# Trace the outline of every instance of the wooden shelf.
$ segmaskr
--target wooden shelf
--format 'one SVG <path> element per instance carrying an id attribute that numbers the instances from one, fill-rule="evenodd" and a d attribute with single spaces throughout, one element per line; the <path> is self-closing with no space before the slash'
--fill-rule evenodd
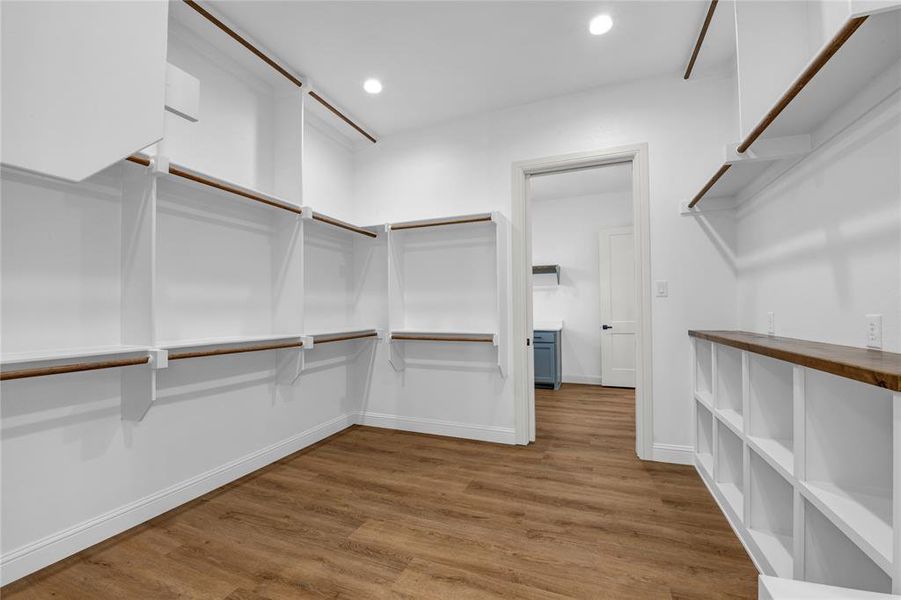
<path id="1" fill-rule="evenodd" d="M 690 336 L 792 363 L 894 391 L 901 391 L 901 354 L 877 350 L 837 345 L 790 338 L 786 338 L 741 331 L 697 331 L 691 330 Z"/>
<path id="2" fill-rule="evenodd" d="M 493 343 L 495 339 L 495 334 L 491 333 L 451 332 L 434 332 L 412 331 L 391 331 L 391 341 L 421 341 L 446 342 Z"/>
<path id="3" fill-rule="evenodd" d="M 799 156 L 813 149 L 810 139 L 828 120 L 857 94 L 869 86 L 901 56 L 899 29 L 901 10 L 891 10 L 880 14 L 851 17 L 831 40 L 822 47 L 754 128 L 728 153 L 724 162 L 687 205 L 690 210 L 705 198 L 737 198 L 777 162 Z M 803 142 L 798 136 L 808 136 L 807 149 L 796 147 L 789 153 L 763 151 L 769 142 Z M 888 85 L 872 92 L 871 104 L 877 102 L 895 90 Z"/>

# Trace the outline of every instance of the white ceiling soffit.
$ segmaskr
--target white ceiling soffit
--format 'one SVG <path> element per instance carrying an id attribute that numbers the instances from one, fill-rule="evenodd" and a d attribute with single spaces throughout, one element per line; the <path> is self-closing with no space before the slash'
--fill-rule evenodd
<path id="1" fill-rule="evenodd" d="M 541 201 L 611 193 L 618 193 L 629 192 L 632 186 L 632 170 L 630 162 L 626 162 L 590 168 L 535 176 L 530 177 L 529 198 L 533 201 Z"/>
<path id="2" fill-rule="evenodd" d="M 707 9 L 708 0 L 616 2 L 547 1 L 527 2 L 484 1 L 474 2 L 318 1 L 222 0 L 207 3 L 299 72 L 311 78 L 315 89 L 378 135 L 386 135 L 463 116 L 531 102 L 609 84 L 662 75 L 678 76 L 683 72 Z M 722 22 L 731 18 L 732 8 L 729 2 L 720 2 L 692 78 L 730 61 L 734 55 L 733 27 Z M 615 26 L 604 36 L 591 36 L 588 31 L 589 19 L 604 12 L 612 16 Z M 380 79 L 385 89 L 375 97 L 361 89 L 364 80 L 371 77 Z"/>

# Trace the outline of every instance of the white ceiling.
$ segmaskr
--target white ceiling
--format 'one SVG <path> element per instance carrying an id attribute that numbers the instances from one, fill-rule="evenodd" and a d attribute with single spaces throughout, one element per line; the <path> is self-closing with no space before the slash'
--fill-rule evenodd
<path id="1" fill-rule="evenodd" d="M 627 192 L 631 189 L 632 181 L 631 163 L 627 162 L 602 166 L 593 168 L 530 177 L 529 198 L 533 201 L 542 201 L 618 192 Z"/>
<path id="2" fill-rule="evenodd" d="M 377 135 L 385 135 L 462 116 L 522 104 L 603 85 L 654 76 L 683 72 L 708 5 L 708 0 L 666 1 L 577 1 L 443 2 L 218 0 L 211 3 L 214 9 L 242 29 L 297 72 L 310 78 L 319 92 Z M 721 1 L 695 72 L 722 67 L 735 54 L 728 21 L 733 7 Z M 587 30 L 590 18 L 605 12 L 614 18 L 613 30 L 604 36 L 591 36 Z M 379 77 L 385 88 L 379 96 L 370 96 L 361 89 L 367 77 Z"/>

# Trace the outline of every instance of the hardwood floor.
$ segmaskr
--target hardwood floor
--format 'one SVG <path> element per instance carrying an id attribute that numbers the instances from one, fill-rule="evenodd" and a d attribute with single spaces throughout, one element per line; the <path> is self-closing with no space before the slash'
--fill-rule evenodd
<path id="1" fill-rule="evenodd" d="M 756 598 L 756 571 L 692 467 L 640 462 L 634 455 L 634 397 L 632 391 L 566 384 L 559 392 L 537 391 L 538 442 L 526 447 L 512 447 L 358 426 L 2 589 L 3 599 L 50 598 L 109 599 L 202 598 L 231 600 L 297 598 L 501 598 L 534 599 L 568 598 L 691 599 Z"/>

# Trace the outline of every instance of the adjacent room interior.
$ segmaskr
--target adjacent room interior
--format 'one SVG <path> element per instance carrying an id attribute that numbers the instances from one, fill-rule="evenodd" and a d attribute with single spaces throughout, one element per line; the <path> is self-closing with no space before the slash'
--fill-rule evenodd
<path id="1" fill-rule="evenodd" d="M 901 0 L 470 1 L 172 0 L 72 2 L 0 0 L 0 593 L 6 598 L 118 599 L 445 598 L 901 599 L 901 194 Z"/>

